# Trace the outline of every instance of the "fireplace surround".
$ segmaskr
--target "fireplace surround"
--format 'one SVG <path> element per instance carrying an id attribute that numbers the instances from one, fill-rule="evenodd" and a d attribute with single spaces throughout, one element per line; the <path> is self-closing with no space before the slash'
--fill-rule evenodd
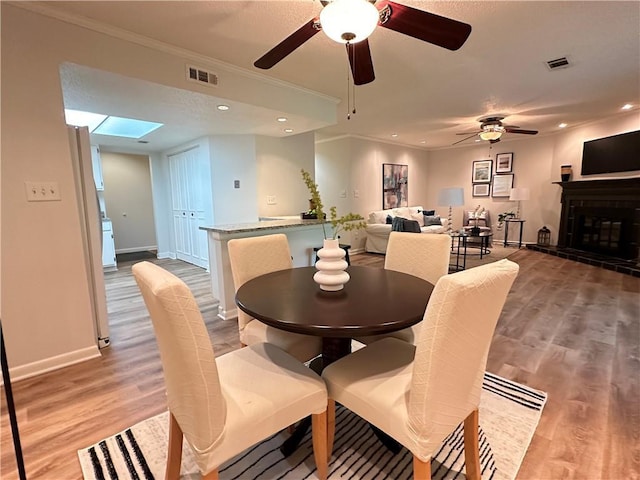
<path id="1" fill-rule="evenodd" d="M 558 240 L 558 248 L 576 250 L 611 258 L 639 263 L 640 227 L 640 177 L 634 178 L 589 180 L 561 182 L 554 182 L 562 187 L 562 207 Z"/>

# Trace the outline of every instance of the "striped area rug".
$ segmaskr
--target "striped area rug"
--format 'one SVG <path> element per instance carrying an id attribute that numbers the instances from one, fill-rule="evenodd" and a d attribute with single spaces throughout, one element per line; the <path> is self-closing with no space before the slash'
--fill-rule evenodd
<path id="1" fill-rule="evenodd" d="M 546 399 L 546 394 L 486 372 L 480 406 L 480 440 L 482 479 L 513 480 L 516 476 L 541 415 Z M 117 479 L 164 479 L 165 460 L 168 431 L 167 412 L 137 424 L 126 430 L 78 452 L 85 480 Z M 412 455 L 405 449 L 394 455 L 381 445 L 366 422 L 339 405 L 336 417 L 336 439 L 328 477 L 333 480 L 410 480 L 412 476 Z M 221 467 L 220 480 L 317 480 L 309 432 L 297 451 L 287 459 L 282 457 L 279 447 L 288 434 L 281 432 L 244 452 Z M 432 461 L 433 479 L 464 479 L 464 462 L 462 426 L 459 426 L 443 443 Z M 200 478 L 189 447 L 184 445 L 181 478 Z"/>

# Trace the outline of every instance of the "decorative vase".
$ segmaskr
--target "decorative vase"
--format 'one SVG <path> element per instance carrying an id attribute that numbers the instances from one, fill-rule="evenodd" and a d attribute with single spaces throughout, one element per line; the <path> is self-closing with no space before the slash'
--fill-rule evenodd
<path id="1" fill-rule="evenodd" d="M 323 247 L 318 250 L 317 255 L 319 259 L 315 265 L 317 270 L 313 278 L 315 282 L 319 284 L 320 288 L 325 291 L 337 291 L 341 290 L 350 278 L 349 274 L 345 271 L 348 265 L 344 259 L 345 255 L 345 251 L 339 247 L 339 239 L 324 239 Z"/>
<path id="2" fill-rule="evenodd" d="M 572 165 L 562 165 L 561 168 L 561 179 L 564 183 L 565 182 L 569 181 L 572 173 Z"/>

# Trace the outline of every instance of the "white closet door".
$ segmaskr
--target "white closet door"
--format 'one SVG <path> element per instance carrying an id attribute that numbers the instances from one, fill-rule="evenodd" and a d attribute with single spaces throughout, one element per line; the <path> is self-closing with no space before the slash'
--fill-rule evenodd
<path id="1" fill-rule="evenodd" d="M 198 228 L 204 224 L 204 201 L 206 174 L 206 166 L 199 157 L 199 149 L 197 148 L 169 156 L 170 166 L 172 197 L 172 213 L 174 221 L 174 228 L 176 239 L 176 255 L 178 259 L 206 268 L 208 267 L 208 256 L 206 232 Z"/>

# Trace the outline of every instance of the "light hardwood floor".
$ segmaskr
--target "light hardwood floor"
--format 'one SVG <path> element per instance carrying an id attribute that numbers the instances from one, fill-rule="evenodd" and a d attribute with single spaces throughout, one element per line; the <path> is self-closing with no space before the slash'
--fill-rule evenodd
<path id="1" fill-rule="evenodd" d="M 640 479 L 640 279 L 528 250 L 515 251 L 509 258 L 520 264 L 521 269 L 501 316 L 489 355 L 487 370 L 549 393 L 549 399 L 535 436 L 518 475 L 518 479 Z M 160 412 L 166 408 L 161 367 L 150 321 L 130 272 L 131 262 L 106 275 L 112 344 L 100 358 L 13 384 L 28 479 L 62 480 L 82 478 L 75 451 Z M 240 346 L 235 321 L 222 321 L 216 318 L 216 303 L 211 294 L 208 274 L 201 269 L 178 261 L 162 260 L 157 263 L 178 275 L 192 288 L 204 315 L 217 356 Z M 3 391 L 0 424 L 0 476 L 3 480 L 17 477 L 5 400 Z M 352 263 L 382 267 L 383 256 L 352 255 Z"/>

